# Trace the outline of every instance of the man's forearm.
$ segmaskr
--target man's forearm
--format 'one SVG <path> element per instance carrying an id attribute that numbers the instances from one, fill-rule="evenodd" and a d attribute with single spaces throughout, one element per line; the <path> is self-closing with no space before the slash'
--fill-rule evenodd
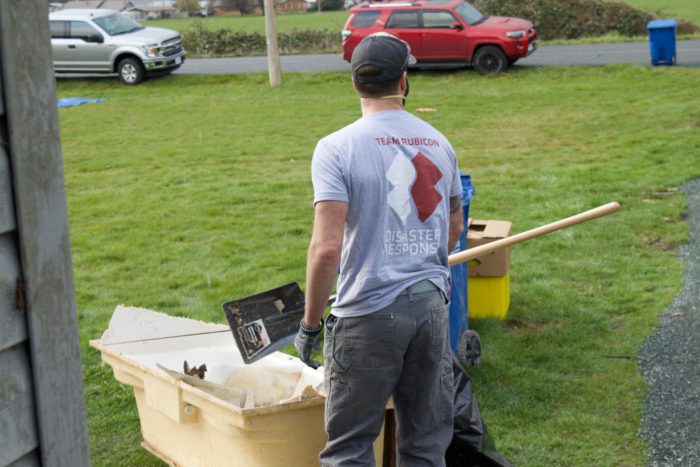
<path id="1" fill-rule="evenodd" d="M 315 207 L 313 232 L 307 255 L 306 284 L 306 299 L 304 325 L 310 328 L 318 328 L 335 281 L 340 261 L 342 248 L 344 227 L 348 206 L 345 202 L 329 202 L 318 202 Z"/>
<path id="2" fill-rule="evenodd" d="M 307 261 L 306 296 L 304 322 L 305 326 L 312 328 L 316 328 L 319 326 L 335 281 L 339 263 L 340 255 L 330 252 L 322 253 L 312 245 L 309 249 Z"/>

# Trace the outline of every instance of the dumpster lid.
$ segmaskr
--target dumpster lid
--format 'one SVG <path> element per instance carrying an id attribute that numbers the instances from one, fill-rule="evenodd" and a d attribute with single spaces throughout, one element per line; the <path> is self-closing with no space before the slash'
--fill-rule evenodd
<path id="1" fill-rule="evenodd" d="M 674 19 L 665 19 L 661 20 L 655 20 L 651 21 L 647 24 L 647 28 L 650 29 L 674 28 L 677 26 L 677 21 Z"/>
<path id="2" fill-rule="evenodd" d="M 118 305 L 113 313 L 109 326 L 99 341 L 91 341 L 91 345 L 104 353 L 108 352 L 112 357 L 128 367 L 138 368 L 140 373 L 150 368 L 204 391 L 241 409 L 248 409 L 285 404 L 323 396 L 323 366 L 316 370 L 312 369 L 295 357 L 279 352 L 275 352 L 249 366 L 244 363 L 228 326 L 169 315 L 144 308 L 128 307 Z M 183 373 L 183 365 L 186 361 L 196 366 L 205 364 L 207 370 L 204 379 Z"/>

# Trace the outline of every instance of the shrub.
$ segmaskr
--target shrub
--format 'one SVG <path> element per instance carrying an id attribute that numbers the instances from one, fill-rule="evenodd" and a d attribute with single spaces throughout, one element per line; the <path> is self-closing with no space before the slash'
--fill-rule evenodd
<path id="1" fill-rule="evenodd" d="M 265 35 L 257 32 L 251 33 L 239 32 L 228 29 L 208 30 L 201 21 L 195 21 L 193 25 L 182 33 L 184 46 L 187 51 L 195 55 L 207 57 L 265 55 L 267 52 Z M 340 33 L 327 30 L 294 30 L 290 33 L 278 33 L 278 43 L 281 54 L 296 54 L 340 51 Z"/>
<path id="2" fill-rule="evenodd" d="M 321 10 L 325 12 L 326 11 L 334 11 L 343 10 L 345 7 L 345 0 L 321 0 Z M 309 6 L 308 11 L 310 12 L 314 12 L 318 10 L 318 5 L 314 3 Z"/>
<path id="3" fill-rule="evenodd" d="M 342 0 L 322 0 L 321 2 L 321 6 L 323 10 L 323 11 L 336 10 L 342 10 L 344 7 L 344 1 Z"/>
<path id="4" fill-rule="evenodd" d="M 340 52 L 341 44 L 341 39 L 339 31 L 323 30 L 294 30 L 290 33 L 280 33 L 278 39 L 281 53 L 307 53 L 323 51 L 334 52 Z"/>
<path id="5" fill-rule="evenodd" d="M 647 23 L 655 17 L 651 14 L 642 11 L 620 2 L 605 2 L 598 0 L 474 0 L 473 4 L 487 15 L 521 17 L 534 22 L 541 39 L 571 39 L 600 36 L 610 32 L 616 32 L 624 36 L 647 35 Z M 691 23 L 681 20 L 678 29 L 679 33 L 692 33 L 699 29 Z"/>

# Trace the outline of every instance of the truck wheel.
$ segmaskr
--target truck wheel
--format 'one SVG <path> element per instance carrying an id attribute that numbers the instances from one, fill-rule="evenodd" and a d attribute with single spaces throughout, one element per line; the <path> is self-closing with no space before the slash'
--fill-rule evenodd
<path id="1" fill-rule="evenodd" d="M 143 81 L 145 74 L 144 67 L 138 59 L 132 58 L 125 58 L 118 63 L 117 71 L 122 82 L 128 85 L 137 85 Z"/>
<path id="2" fill-rule="evenodd" d="M 473 67 L 480 75 L 487 75 L 496 74 L 507 69 L 508 65 L 508 59 L 500 48 L 496 46 L 483 46 L 478 49 L 474 55 L 472 62 Z"/>

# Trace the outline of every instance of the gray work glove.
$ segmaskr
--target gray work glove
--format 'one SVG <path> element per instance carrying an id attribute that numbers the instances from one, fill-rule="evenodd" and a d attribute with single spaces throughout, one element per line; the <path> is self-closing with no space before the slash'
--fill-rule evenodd
<path id="1" fill-rule="evenodd" d="M 307 328 L 304 324 L 303 317 L 300 323 L 299 330 L 295 338 L 294 343 L 295 348 L 303 362 L 311 368 L 316 369 L 320 366 L 319 362 L 311 358 L 312 351 L 319 348 L 319 342 L 321 333 L 323 326 L 323 319 L 321 319 L 321 325 L 315 329 Z"/>

